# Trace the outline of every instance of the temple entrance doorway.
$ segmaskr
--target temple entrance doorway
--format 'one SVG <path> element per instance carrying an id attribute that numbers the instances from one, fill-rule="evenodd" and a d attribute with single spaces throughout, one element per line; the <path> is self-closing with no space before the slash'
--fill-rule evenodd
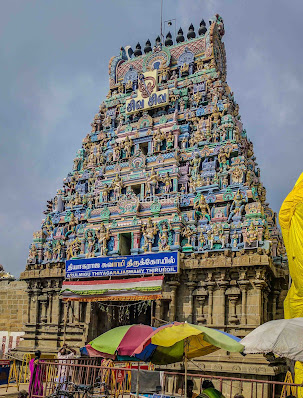
<path id="1" fill-rule="evenodd" d="M 93 302 L 91 308 L 91 318 L 88 331 L 88 337 L 87 341 L 90 341 L 97 337 L 101 334 L 113 328 L 124 325 L 136 324 L 140 324 L 152 325 L 152 316 L 154 316 L 155 310 L 154 300 L 147 300 L 145 301 L 136 301 L 132 302 L 118 301 Z"/>
<path id="2" fill-rule="evenodd" d="M 120 255 L 130 255 L 131 253 L 131 233 L 121 233 L 120 236 Z"/>

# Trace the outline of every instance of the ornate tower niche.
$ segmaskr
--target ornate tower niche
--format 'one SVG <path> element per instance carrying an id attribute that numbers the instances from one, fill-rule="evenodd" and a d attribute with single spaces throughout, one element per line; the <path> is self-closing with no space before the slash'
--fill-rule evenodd
<path id="1" fill-rule="evenodd" d="M 261 323 L 282 316 L 282 304 L 285 293 L 286 270 L 282 240 L 276 225 L 276 216 L 266 201 L 266 191 L 261 182 L 252 144 L 243 128 L 237 103 L 226 81 L 226 59 L 223 41 L 224 27 L 222 18 L 217 15 L 211 22 L 209 29 L 201 22 L 198 37 L 191 24 L 186 41 L 180 28 L 175 45 L 168 34 L 164 46 L 158 37 L 154 47 L 148 39 L 142 52 L 139 42 L 134 53 L 130 48 L 121 48 L 120 54 L 111 58 L 109 65 L 109 91 L 93 120 L 91 131 L 84 139 L 82 147 L 77 153 L 72 170 L 63 182 L 63 187 L 48 204 L 41 230 L 34 234 L 26 267 L 21 277 L 28 283 L 29 313 L 23 350 L 38 347 L 45 351 L 56 351 L 65 334 L 70 343 L 80 346 L 91 336 L 97 309 L 91 301 L 63 301 L 60 290 L 65 276 L 65 260 L 176 251 L 180 253 L 180 273 L 165 276 L 162 290 L 153 307 L 154 324 L 176 320 L 204 324 L 242 336 Z M 243 360 L 236 357 L 221 366 L 220 372 L 233 372 L 231 364 L 237 362 L 239 372 L 246 372 Z M 100 317 L 106 329 L 113 326 L 107 314 L 101 311 Z M 218 370 L 211 356 L 206 370 Z M 258 365 L 262 371 L 263 376 L 268 370 Z"/>

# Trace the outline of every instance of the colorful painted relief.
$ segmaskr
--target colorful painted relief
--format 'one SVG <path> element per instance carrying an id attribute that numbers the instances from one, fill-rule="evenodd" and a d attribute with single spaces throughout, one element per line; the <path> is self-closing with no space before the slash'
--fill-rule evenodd
<path id="1" fill-rule="evenodd" d="M 154 48 L 148 40 L 143 55 L 139 44 L 134 53 L 122 47 L 120 55 L 112 58 L 109 65 L 110 87 L 107 97 L 101 104 L 82 145 L 76 155 L 72 170 L 63 181 L 63 186 L 48 203 L 41 229 L 34 234 L 27 262 L 27 270 L 38 269 L 44 265 L 61 266 L 66 260 L 91 258 L 103 256 L 124 256 L 163 252 L 183 252 L 185 257 L 194 254 L 229 250 L 235 252 L 260 248 L 277 252 L 280 239 L 275 223 L 275 216 L 266 202 L 266 191 L 262 184 L 252 145 L 243 129 L 238 106 L 226 81 L 226 64 L 224 44 L 221 39 L 224 33 L 223 19 L 217 15 L 207 31 L 204 23 L 197 38 L 192 26 L 188 34 L 189 40 L 185 41 L 180 28 L 175 46 L 168 34 L 164 45 L 157 39 Z"/>

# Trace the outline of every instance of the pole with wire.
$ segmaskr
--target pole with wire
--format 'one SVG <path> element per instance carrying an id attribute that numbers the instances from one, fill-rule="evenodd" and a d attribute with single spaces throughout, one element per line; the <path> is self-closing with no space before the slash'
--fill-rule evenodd
<path id="1" fill-rule="evenodd" d="M 162 45 L 164 41 L 163 28 L 163 24 L 162 20 L 163 16 L 163 0 L 161 0 L 161 13 L 160 24 L 161 24 L 160 28 L 160 32 L 162 43 Z"/>

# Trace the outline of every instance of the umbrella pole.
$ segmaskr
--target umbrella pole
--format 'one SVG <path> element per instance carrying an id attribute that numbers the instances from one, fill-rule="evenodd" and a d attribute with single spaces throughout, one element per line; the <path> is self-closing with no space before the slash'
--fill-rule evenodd
<path id="1" fill-rule="evenodd" d="M 185 375 L 185 390 L 184 397 L 187 398 L 187 364 L 188 366 L 187 361 L 187 357 L 185 353 L 184 363 Z"/>
<path id="2" fill-rule="evenodd" d="M 140 397 L 139 396 L 139 382 L 140 366 L 140 362 L 138 362 L 138 370 L 137 374 L 136 387 L 136 398 Z"/>

